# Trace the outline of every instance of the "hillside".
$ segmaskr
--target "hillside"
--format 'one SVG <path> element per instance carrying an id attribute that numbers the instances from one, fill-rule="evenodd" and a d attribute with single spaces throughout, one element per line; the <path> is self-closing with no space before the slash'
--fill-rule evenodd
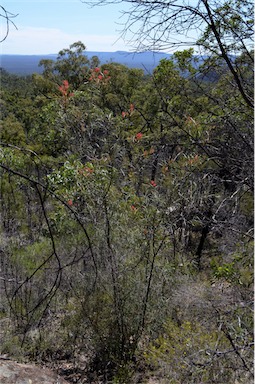
<path id="1" fill-rule="evenodd" d="M 20 76 L 1 69 L 0 216 L 0 297 L 0 361 L 2 354 L 4 367 L 23 375 L 23 367 L 28 380 L 33 374 L 29 367 L 13 366 L 12 361 L 31 362 L 54 370 L 69 383 L 120 384 L 170 384 L 253 383 L 253 250 L 254 157 L 253 144 L 253 64 L 250 56 L 244 56 L 233 62 L 240 73 L 242 93 L 234 81 L 232 72 L 221 58 L 211 57 L 198 68 L 196 58 L 191 51 L 177 52 L 168 60 L 162 60 L 149 77 L 143 70 L 113 62 L 113 57 L 105 64 L 99 64 L 97 59 L 84 57 L 84 43 L 77 42 L 60 51 L 55 61 L 43 60 L 43 74 Z M 209 74 L 215 74 L 213 81 L 203 81 Z"/>

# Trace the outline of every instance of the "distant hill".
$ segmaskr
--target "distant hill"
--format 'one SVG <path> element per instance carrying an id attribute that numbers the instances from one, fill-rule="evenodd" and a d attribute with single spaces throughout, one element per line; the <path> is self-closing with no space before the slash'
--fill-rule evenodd
<path id="1" fill-rule="evenodd" d="M 90 59 L 93 56 L 98 56 L 101 64 L 116 62 L 127 66 L 130 68 L 141 68 L 147 73 L 152 73 L 153 69 L 158 65 L 161 59 L 165 58 L 169 59 L 172 55 L 160 52 L 150 52 L 152 51 L 137 53 L 132 53 L 124 51 L 108 52 L 95 52 L 89 51 L 84 54 Z M 24 75 L 28 75 L 34 73 L 42 73 L 42 68 L 38 66 L 40 60 L 45 59 L 50 59 L 54 60 L 57 58 L 57 54 L 41 55 L 6 55 L 2 54 L 4 55 L 0 55 L 0 67 L 4 69 L 8 72 L 13 74 Z"/>

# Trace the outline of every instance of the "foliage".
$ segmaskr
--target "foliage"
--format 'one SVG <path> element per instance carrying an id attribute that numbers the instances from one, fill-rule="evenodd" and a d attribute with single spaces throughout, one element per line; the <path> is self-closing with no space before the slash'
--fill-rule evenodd
<path id="1" fill-rule="evenodd" d="M 202 383 L 221 382 L 229 382 L 233 377 L 231 368 L 229 366 L 232 364 L 231 359 L 226 359 L 223 363 L 222 359 L 223 355 L 227 355 L 231 347 L 229 340 L 225 339 L 224 334 L 219 328 L 209 330 L 202 324 L 187 321 L 179 326 L 172 321 L 168 321 L 164 326 L 165 333 L 158 338 L 155 342 L 151 344 L 145 357 L 156 366 L 161 368 L 160 374 L 171 383 L 181 383 L 185 382 L 194 383 Z M 238 380 L 238 368 L 235 373 Z"/>
<path id="2" fill-rule="evenodd" d="M 253 179 L 252 112 L 233 80 L 231 70 L 216 57 L 211 57 L 198 67 L 192 50 L 176 52 L 171 60 L 162 60 L 151 76 L 145 76 L 141 70 L 128 68 L 117 63 L 101 64 L 95 56 L 90 62 L 84 55 L 85 46 L 79 41 L 60 52 L 56 62 L 43 61 L 44 73 L 23 79 L 3 72 L 0 164 L 1 168 L 1 284 L 5 299 L 0 313 L 11 321 L 12 327 L 3 344 L 3 350 L 12 353 L 11 339 L 31 358 L 41 360 L 72 358 L 85 354 L 87 375 L 95 373 L 106 382 L 133 382 L 142 366 L 149 372 L 153 365 L 157 376 L 164 374 L 170 382 L 230 382 L 248 380 L 251 374 L 252 325 L 251 310 L 252 278 Z M 245 84 L 249 83 L 252 71 L 249 55 L 242 53 L 236 62 Z M 246 86 L 246 95 L 251 94 L 251 86 Z"/>

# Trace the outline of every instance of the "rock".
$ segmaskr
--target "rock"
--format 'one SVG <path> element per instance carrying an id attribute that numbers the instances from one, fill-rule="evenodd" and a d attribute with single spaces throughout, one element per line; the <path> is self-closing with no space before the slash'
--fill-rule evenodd
<path id="1" fill-rule="evenodd" d="M 0 358 L 0 383 L 3 384 L 67 384 L 69 383 L 54 372 L 49 369 L 45 368 L 32 364 L 22 364 L 9 360 Z"/>

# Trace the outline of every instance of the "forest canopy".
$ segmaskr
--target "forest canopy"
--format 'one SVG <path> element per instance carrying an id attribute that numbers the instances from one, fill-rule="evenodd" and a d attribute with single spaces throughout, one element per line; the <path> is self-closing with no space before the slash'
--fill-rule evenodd
<path id="1" fill-rule="evenodd" d="M 199 64 L 193 48 L 175 52 L 170 59 L 163 59 L 151 74 L 116 63 L 101 64 L 97 57 L 86 58 L 86 45 L 79 41 L 60 51 L 56 60 L 41 60 L 43 73 L 25 77 L 12 75 L 1 69 L 0 206 L 1 297 L 0 318 L 4 331 L 0 336 L 1 353 L 54 366 L 71 382 L 148 383 L 150 378 L 162 383 L 251 383 L 253 374 L 253 152 L 253 53 L 248 43 L 250 3 L 233 0 L 231 9 L 225 4 L 202 0 L 197 10 L 187 2 L 130 1 L 132 18 L 148 9 L 147 17 L 158 11 L 167 20 L 168 13 L 176 6 L 178 17 L 172 27 L 187 25 L 189 12 L 198 20 L 203 16 L 207 25 L 201 32 L 198 42 L 208 53 Z M 169 35 L 162 34 L 157 42 L 169 41 Z"/>

